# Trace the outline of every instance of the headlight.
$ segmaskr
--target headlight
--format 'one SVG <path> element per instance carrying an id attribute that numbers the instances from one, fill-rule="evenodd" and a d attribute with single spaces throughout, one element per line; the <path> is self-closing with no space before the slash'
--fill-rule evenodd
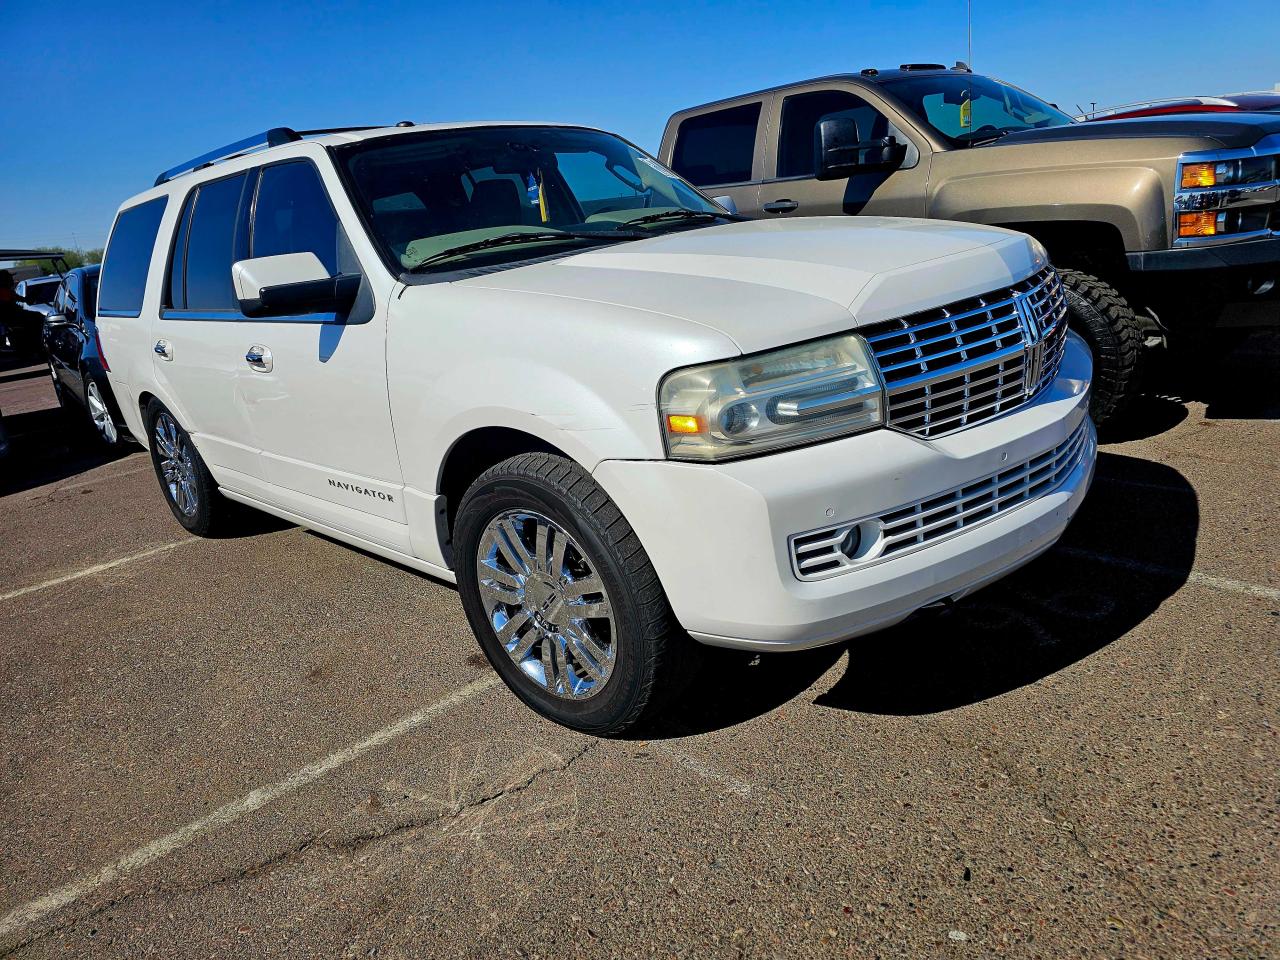
<path id="1" fill-rule="evenodd" d="M 862 337 L 848 334 L 768 353 L 678 370 L 666 376 L 659 389 L 659 407 L 668 453 L 672 458 L 707 461 L 722 460 L 834 437 L 878 426 L 883 422 L 883 389 Z"/>
<path id="2" fill-rule="evenodd" d="M 1275 177 L 1275 158 L 1271 156 L 1259 156 L 1225 161 L 1185 163 L 1181 165 L 1180 186 L 1185 189 L 1267 182 Z"/>

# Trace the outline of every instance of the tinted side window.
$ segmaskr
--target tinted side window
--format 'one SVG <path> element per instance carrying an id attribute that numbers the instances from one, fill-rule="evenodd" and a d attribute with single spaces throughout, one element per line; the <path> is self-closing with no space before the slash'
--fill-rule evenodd
<path id="1" fill-rule="evenodd" d="M 688 118 L 680 124 L 673 154 L 673 169 L 697 186 L 750 181 L 757 127 L 762 105 L 757 102 Z"/>
<path id="2" fill-rule="evenodd" d="M 788 96 L 784 99 L 779 137 L 776 177 L 814 176 L 816 167 L 817 124 L 827 118 L 847 117 L 856 121 L 861 141 L 889 135 L 887 120 L 859 97 L 845 91 L 829 90 Z"/>
<path id="3" fill-rule="evenodd" d="M 260 257 L 301 252 L 314 252 L 331 275 L 339 273 L 339 248 L 346 240 L 319 175 L 309 162 L 300 161 L 269 166 L 262 169 L 254 215 L 250 256 Z"/>
<path id="4" fill-rule="evenodd" d="M 187 244 L 185 289 L 186 293 L 186 308 L 194 310 L 237 310 L 238 305 L 231 276 L 231 266 L 235 260 L 236 230 L 246 174 L 241 174 L 202 185 L 196 195 Z"/>
<path id="5" fill-rule="evenodd" d="M 100 278 L 100 310 L 129 316 L 140 315 L 153 248 L 168 197 L 160 197 L 124 211 L 118 217 L 107 246 Z"/>

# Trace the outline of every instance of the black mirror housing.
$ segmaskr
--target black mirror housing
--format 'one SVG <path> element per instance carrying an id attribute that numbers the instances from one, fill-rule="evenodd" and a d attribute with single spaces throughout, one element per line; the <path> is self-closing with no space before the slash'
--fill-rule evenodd
<path id="1" fill-rule="evenodd" d="M 896 169 L 905 161 L 907 145 L 899 143 L 894 136 L 865 141 L 860 139 L 856 122 L 850 117 L 833 117 L 822 120 L 817 126 L 817 166 L 815 177 L 819 180 L 843 179 L 862 172 Z"/>
<path id="2" fill-rule="evenodd" d="M 351 309 L 359 292 L 363 278 L 361 274 L 355 273 L 321 279 L 275 285 L 261 288 L 258 298 L 239 300 L 241 312 L 248 317 L 286 316 L 310 312 L 324 312 L 345 313 Z"/>

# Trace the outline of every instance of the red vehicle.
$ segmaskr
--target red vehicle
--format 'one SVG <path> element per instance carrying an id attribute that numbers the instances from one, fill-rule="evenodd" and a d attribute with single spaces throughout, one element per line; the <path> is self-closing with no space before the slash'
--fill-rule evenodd
<path id="1" fill-rule="evenodd" d="M 1262 92 L 1233 94 L 1217 97 L 1190 97 L 1140 102 L 1104 109 L 1086 114 L 1079 118 L 1088 121 L 1124 119 L 1191 113 L 1276 112 L 1280 112 L 1280 90 L 1273 92 Z"/>

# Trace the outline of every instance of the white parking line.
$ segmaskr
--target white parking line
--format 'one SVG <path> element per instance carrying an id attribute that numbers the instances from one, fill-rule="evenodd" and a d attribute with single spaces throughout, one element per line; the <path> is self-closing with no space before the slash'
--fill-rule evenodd
<path id="1" fill-rule="evenodd" d="M 281 797 L 309 784 L 366 753 L 414 730 L 443 713 L 499 684 L 498 675 L 492 674 L 454 690 L 439 700 L 406 716 L 360 741 L 306 766 L 272 785 L 258 788 L 165 836 L 138 848 L 94 873 L 65 885 L 10 911 L 0 921 L 0 938 L 27 927 L 92 892 L 188 845 L 200 834 L 225 826 Z"/>
<path id="2" fill-rule="evenodd" d="M 166 552 L 184 544 L 197 542 L 197 538 L 190 538 L 148 549 L 132 555 L 101 563 L 43 582 L 16 589 L 0 595 L 1 602 L 70 582 L 115 568 L 119 566 Z"/>
<path id="3" fill-rule="evenodd" d="M 1259 584 L 1206 574 L 1193 570 L 1186 572 L 1173 568 L 1071 547 L 1058 547 L 1056 552 L 1063 555 L 1092 561 L 1147 575 L 1182 580 L 1210 588 L 1273 601 L 1280 602 L 1280 590 Z"/>

